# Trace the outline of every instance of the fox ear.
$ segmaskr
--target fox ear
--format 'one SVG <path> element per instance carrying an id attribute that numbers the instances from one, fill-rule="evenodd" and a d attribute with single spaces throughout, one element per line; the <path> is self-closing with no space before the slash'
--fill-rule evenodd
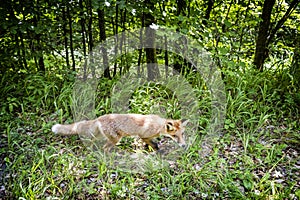
<path id="1" fill-rule="evenodd" d="M 181 126 L 184 126 L 182 127 L 186 126 L 189 121 L 188 119 L 181 119 Z"/>
<path id="2" fill-rule="evenodd" d="M 173 131 L 174 130 L 174 126 L 172 122 L 167 122 L 166 126 L 166 130 L 169 131 Z"/>

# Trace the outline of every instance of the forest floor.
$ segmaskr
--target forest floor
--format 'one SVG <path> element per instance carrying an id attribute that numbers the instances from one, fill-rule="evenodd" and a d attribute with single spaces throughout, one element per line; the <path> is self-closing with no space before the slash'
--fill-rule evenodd
<path id="1" fill-rule="evenodd" d="M 100 151 L 90 150 L 78 136 L 65 137 L 56 135 L 51 132 L 52 125 L 58 122 L 72 123 L 73 119 L 69 113 L 63 114 L 51 109 L 45 109 L 46 102 L 51 95 L 46 92 L 36 92 L 41 95 L 47 94 L 47 98 L 39 97 L 33 100 L 34 95 L 29 94 L 20 101 L 16 98 L 7 99 L 0 114 L 1 119 L 0 158 L 0 199 L 163 199 L 300 199 L 300 136 L 299 101 L 294 94 L 288 96 L 281 102 L 281 93 L 275 93 L 271 84 L 254 88 L 250 80 L 248 89 L 233 85 L 227 95 L 227 111 L 225 125 L 214 142 L 208 145 L 203 143 L 206 137 L 206 128 L 199 132 L 194 130 L 191 134 L 197 135 L 195 142 L 185 151 L 173 151 L 178 155 L 175 160 L 165 160 L 163 167 L 154 167 L 159 157 L 154 157 L 160 153 L 144 151 L 141 153 L 145 158 L 149 155 L 154 155 L 150 161 L 148 170 L 133 171 L 128 170 L 128 166 L 137 168 L 144 163 L 128 161 L 126 168 L 121 165 L 113 165 L 126 157 L 103 157 Z M 137 146 L 142 149 L 142 145 L 136 145 L 135 140 L 123 138 L 118 148 L 122 151 L 133 153 Z M 160 142 L 162 148 L 171 141 L 167 138 L 161 137 Z M 261 88 L 267 88 L 261 96 L 257 95 Z M 61 99 L 61 105 L 65 105 L 66 99 Z M 34 92 L 41 84 L 36 87 L 30 87 Z M 70 93 L 59 93 L 68 97 Z M 54 84 L 50 81 L 45 87 Z M 202 150 L 208 147 L 205 155 Z M 35 85 L 38 81 L 29 82 Z M 20 83 L 19 87 L 22 88 L 24 84 Z M 15 106 L 19 101 L 21 106 Z M 204 114 L 200 119 L 206 119 Z M 11 88 L 15 90 L 16 86 Z"/>
<path id="2" fill-rule="evenodd" d="M 50 132 L 50 122 L 45 117 L 32 119 L 20 116 L 10 123 L 1 139 L 1 182 L 0 193 L 3 199 L 22 197 L 26 199 L 53 199 L 57 198 L 96 199 L 154 199 L 164 197 L 171 199 L 181 198 L 188 199 L 254 198 L 271 199 L 300 199 L 300 165 L 299 130 L 295 130 L 291 127 L 271 125 L 262 127 L 255 132 L 247 131 L 227 131 L 219 138 L 210 151 L 208 156 L 204 157 L 200 152 L 201 140 L 187 151 L 175 162 L 171 163 L 168 167 L 147 172 L 127 172 L 120 168 L 112 168 L 97 156 L 97 153 L 86 148 L 78 136 L 68 137 L 56 136 Z M 43 122 L 44 126 L 40 129 L 34 129 L 34 124 Z"/>

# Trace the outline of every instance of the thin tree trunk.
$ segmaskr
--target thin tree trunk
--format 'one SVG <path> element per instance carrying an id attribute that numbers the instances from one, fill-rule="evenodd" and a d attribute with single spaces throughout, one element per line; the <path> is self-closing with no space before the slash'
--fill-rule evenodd
<path id="1" fill-rule="evenodd" d="M 39 57 L 39 63 L 40 71 L 45 72 L 46 71 L 44 63 L 43 53 L 41 52 L 40 56 Z"/>
<path id="2" fill-rule="evenodd" d="M 207 0 L 207 9 L 206 9 L 204 18 L 205 20 L 203 22 L 204 25 L 207 25 L 207 23 L 209 20 L 211 11 L 212 11 L 214 3 L 214 0 Z"/>
<path id="3" fill-rule="evenodd" d="M 27 70 L 28 68 L 26 58 L 26 54 L 24 42 L 23 38 L 23 34 L 19 31 L 18 30 L 18 34 L 15 35 L 15 41 L 17 45 L 18 50 L 17 52 L 18 56 L 21 60 L 18 62 L 20 66 L 18 67 L 22 67 L 22 68 Z M 21 43 L 21 47 L 20 45 L 19 43 Z"/>
<path id="4" fill-rule="evenodd" d="M 67 13 L 69 25 L 69 29 L 70 41 L 70 49 L 72 61 L 72 70 L 75 71 L 76 71 L 75 64 L 74 50 L 73 47 L 73 37 L 72 22 L 72 18 L 70 14 L 70 9 L 68 5 L 67 8 Z"/>
<path id="5" fill-rule="evenodd" d="M 38 66 L 39 71 L 45 72 L 45 68 L 43 54 L 42 46 L 40 36 L 41 38 L 41 34 L 36 34 L 35 37 L 37 49 L 37 56 L 36 60 L 38 60 L 37 66 Z M 36 14 L 34 18 L 34 22 L 36 28 L 40 19 L 40 4 L 38 0 L 36 3 Z"/>
<path id="6" fill-rule="evenodd" d="M 116 12 L 115 23 L 114 22 L 112 19 L 113 24 L 115 24 L 115 29 L 113 30 L 115 30 L 114 33 L 116 35 L 115 40 L 115 47 L 114 51 L 115 55 L 118 55 L 118 41 L 119 43 L 118 29 L 119 25 L 118 27 L 119 10 L 118 3 L 116 6 Z M 115 61 L 114 64 L 113 76 L 116 76 L 117 72 L 117 61 Z"/>
<path id="7" fill-rule="evenodd" d="M 169 71 L 168 70 L 169 64 L 168 53 L 168 49 L 167 51 L 168 47 L 167 36 L 164 36 L 164 37 L 165 53 L 164 51 L 165 55 L 164 53 L 165 65 L 165 76 L 167 79 Z"/>
<path id="8" fill-rule="evenodd" d="M 126 21 L 127 17 L 126 15 L 127 11 L 126 8 L 122 11 L 124 11 L 123 13 L 122 26 L 122 45 L 126 44 L 126 39 L 127 39 L 125 35 L 126 27 Z M 127 55 L 127 49 L 125 45 L 124 47 L 124 51 L 126 51 L 122 54 L 122 58 L 121 59 L 125 58 L 125 64 L 122 60 L 122 63 L 124 63 L 125 69 L 123 70 L 128 71 L 130 66 L 128 62 L 126 61 Z M 128 1 L 126 0 L 126 5 Z"/>
<path id="9" fill-rule="evenodd" d="M 18 30 L 17 34 L 14 35 L 14 40 L 16 41 L 14 41 L 16 45 L 17 56 L 19 59 L 17 61 L 18 67 L 23 69 L 24 68 L 22 63 L 21 54 L 21 49 L 19 43 L 20 43 L 19 40 L 19 35 L 21 35 L 21 32 L 19 31 Z"/>
<path id="10" fill-rule="evenodd" d="M 79 0 L 79 5 L 81 9 L 80 14 L 81 18 L 80 22 L 81 28 L 81 33 L 83 49 L 84 62 L 83 71 L 83 79 L 86 80 L 87 76 L 87 54 L 86 49 L 87 51 L 86 44 L 86 34 L 85 21 L 84 17 L 83 4 L 82 0 Z"/>
<path id="11" fill-rule="evenodd" d="M 294 77 L 294 84 L 298 90 L 299 92 L 300 86 L 300 36 L 299 34 L 295 36 L 295 46 L 293 58 L 292 63 L 289 70 L 290 70 L 290 74 Z"/>
<path id="12" fill-rule="evenodd" d="M 104 11 L 104 10 L 99 9 L 97 10 L 98 14 L 98 21 L 100 33 L 100 41 L 102 42 L 106 40 L 105 24 Z M 105 77 L 111 79 L 109 67 L 109 62 L 107 52 L 107 47 L 103 45 L 101 51 L 102 51 L 103 57 L 104 76 Z"/>
<path id="13" fill-rule="evenodd" d="M 174 58 L 175 59 L 174 62 L 174 70 L 181 73 L 183 71 L 183 67 L 184 59 L 179 55 L 175 55 Z M 186 4 L 185 0 L 178 0 L 177 3 L 177 16 L 183 15 L 181 16 L 186 16 L 186 11 L 185 13 L 186 8 Z M 178 40 L 179 45 L 182 45 L 183 40 Z M 181 28 L 182 23 L 180 23 L 177 25 Z M 177 30 L 178 31 L 180 31 L 178 27 Z M 181 39 L 183 39 L 182 37 Z"/>
<path id="14" fill-rule="evenodd" d="M 63 27 L 64 41 L 65 50 L 66 52 L 65 51 L 66 55 L 66 61 L 67 67 L 69 70 L 70 66 L 69 56 L 68 41 L 67 32 L 66 21 L 67 23 L 66 16 L 66 11 L 64 6 L 62 12 L 63 23 Z"/>
<path id="15" fill-rule="evenodd" d="M 122 75 L 123 71 L 123 64 L 124 66 L 123 60 L 124 56 L 123 52 L 123 48 L 124 36 L 124 32 L 122 32 L 122 35 L 120 41 L 119 39 L 119 44 L 120 56 L 121 54 L 120 58 L 121 62 L 119 69 L 120 69 L 120 75 Z M 120 24 L 121 22 L 121 26 L 122 28 L 123 20 L 122 13 L 121 11 L 120 20 L 121 18 Z"/>
<path id="16" fill-rule="evenodd" d="M 268 51 L 267 42 L 269 34 L 270 28 L 270 21 L 273 7 L 275 3 L 275 0 L 265 0 L 263 7 L 262 16 L 261 15 L 262 20 L 260 24 L 257 38 L 256 43 L 256 47 L 254 60 L 254 64 L 257 69 L 261 71 L 263 71 L 263 65 L 265 60 L 268 56 Z"/>
<path id="17" fill-rule="evenodd" d="M 21 51 L 22 55 L 23 63 L 25 69 L 29 69 L 28 68 L 26 57 L 26 50 L 23 37 L 23 34 L 20 34 L 21 47 Z"/>
<path id="18" fill-rule="evenodd" d="M 39 70 L 40 71 L 45 72 L 45 67 L 44 63 L 43 52 L 41 46 L 40 34 L 37 34 L 36 36 L 37 46 L 37 50 L 38 54 L 37 56 L 38 64 L 37 62 Z"/>
<path id="19" fill-rule="evenodd" d="M 91 69 L 92 75 L 92 77 L 95 77 L 95 67 L 93 53 L 93 48 L 94 44 L 92 30 L 93 17 L 92 8 L 92 4 L 91 0 L 88 0 L 88 6 L 87 4 L 88 10 L 88 42 L 89 58 L 89 65 Z"/>
<path id="20" fill-rule="evenodd" d="M 155 46 L 155 30 L 151 29 L 146 29 L 146 40 L 145 38 L 148 47 L 153 47 L 151 48 L 147 48 L 145 49 L 146 55 L 147 68 L 147 72 L 148 80 L 153 80 L 157 79 L 160 75 L 159 70 L 157 63 L 156 51 Z"/>
<path id="21" fill-rule="evenodd" d="M 145 40 L 147 48 L 145 48 L 146 56 L 147 68 L 147 72 L 148 80 L 154 80 L 160 76 L 159 67 L 158 69 L 157 61 L 155 44 L 155 40 L 156 34 L 154 29 L 150 28 L 146 28 L 145 35 Z M 145 14 L 145 26 L 148 27 L 153 24 L 155 23 L 155 19 L 153 15 L 148 11 L 150 10 L 155 10 L 155 8 L 154 3 L 150 0 L 145 0 L 145 2 L 147 6 L 148 12 L 146 13 Z"/>
<path id="22" fill-rule="evenodd" d="M 143 48 L 143 28 L 140 29 L 140 34 L 139 38 L 140 42 L 140 46 L 138 51 L 139 51 L 138 61 L 137 72 L 139 78 L 141 75 L 141 64 L 142 60 Z M 144 27 L 144 20 L 143 22 L 144 18 L 143 20 L 144 17 L 142 17 L 142 27 Z"/>

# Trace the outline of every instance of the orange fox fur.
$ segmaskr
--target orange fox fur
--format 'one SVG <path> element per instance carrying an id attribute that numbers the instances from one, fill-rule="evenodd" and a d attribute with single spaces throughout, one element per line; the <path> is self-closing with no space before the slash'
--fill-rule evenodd
<path id="1" fill-rule="evenodd" d="M 108 151 L 117 144 L 122 137 L 127 136 L 139 136 L 146 144 L 150 145 L 153 149 L 158 150 L 158 145 L 151 140 L 161 135 L 165 135 L 170 137 L 176 141 L 182 147 L 186 145 L 183 135 L 184 130 L 188 120 L 178 120 L 166 119 L 162 118 L 157 115 L 128 114 L 108 114 L 100 117 L 94 120 L 82 121 L 74 123 L 69 125 L 65 125 L 57 124 L 52 127 L 52 131 L 57 134 L 66 135 L 72 135 L 76 134 L 85 135 L 90 135 L 96 138 L 99 135 L 106 137 L 107 141 L 105 145 L 104 144 L 104 149 Z"/>

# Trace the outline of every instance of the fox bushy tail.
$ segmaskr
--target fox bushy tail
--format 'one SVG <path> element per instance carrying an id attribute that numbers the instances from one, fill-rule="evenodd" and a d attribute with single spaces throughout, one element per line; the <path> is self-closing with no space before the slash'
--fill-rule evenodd
<path id="1" fill-rule="evenodd" d="M 52 132 L 56 133 L 54 134 L 67 135 L 73 135 L 77 134 L 75 127 L 76 126 L 75 124 L 65 125 L 57 124 L 52 127 Z"/>

